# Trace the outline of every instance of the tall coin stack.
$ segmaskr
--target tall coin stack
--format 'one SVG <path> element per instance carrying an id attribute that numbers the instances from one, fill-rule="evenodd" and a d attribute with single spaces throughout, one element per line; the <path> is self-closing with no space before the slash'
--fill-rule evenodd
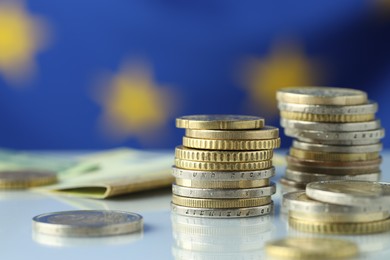
<path id="1" fill-rule="evenodd" d="M 324 87 L 299 87 L 295 88 L 284 88 L 277 92 L 278 107 L 281 115 L 281 126 L 285 128 L 285 135 L 295 138 L 287 159 L 286 175 L 280 181 L 284 192 L 305 189 L 306 184 L 317 181 L 336 180 L 378 181 L 380 177 L 380 169 L 382 145 L 380 141 L 384 136 L 384 130 L 381 126 L 380 121 L 375 118 L 378 107 L 377 103 L 368 100 L 365 92 L 353 89 Z"/>
<path id="2" fill-rule="evenodd" d="M 186 129 L 185 137 L 183 137 L 183 145 L 176 147 L 175 156 L 175 166 L 173 166 L 173 174 L 175 182 L 172 187 L 172 211 L 182 215 L 215 218 L 232 218 L 256 216 L 268 214 L 273 211 L 273 203 L 271 197 L 275 192 L 275 184 L 269 181 L 275 173 L 275 169 L 272 164 L 273 149 L 280 147 L 280 141 L 278 128 L 264 125 L 264 119 L 259 117 L 232 115 L 195 115 L 176 118 L 176 127 Z"/>

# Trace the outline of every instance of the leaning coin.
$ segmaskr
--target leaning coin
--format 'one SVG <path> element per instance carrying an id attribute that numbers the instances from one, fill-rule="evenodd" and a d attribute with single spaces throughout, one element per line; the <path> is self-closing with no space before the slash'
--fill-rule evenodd
<path id="1" fill-rule="evenodd" d="M 276 190 L 275 184 L 271 182 L 270 186 L 258 188 L 240 189 L 215 189 L 193 188 L 180 186 L 173 184 L 172 187 L 172 193 L 179 196 L 197 198 L 212 198 L 219 199 L 224 198 L 228 199 L 235 198 L 255 198 L 259 197 L 270 196 L 274 194 Z"/>
<path id="2" fill-rule="evenodd" d="M 192 115 L 190 116 L 184 116 L 176 119 L 176 127 L 180 128 L 197 129 L 220 129 L 224 130 L 233 129 L 256 129 L 264 127 L 264 118 L 259 117 L 255 116 L 239 115 Z"/>
<path id="3" fill-rule="evenodd" d="M 210 162 L 204 162 L 185 160 L 175 158 L 175 166 L 179 168 L 189 169 L 194 170 L 217 171 L 246 171 L 266 169 L 272 167 L 272 160 L 268 160 L 253 162 L 228 163 Z"/>
<path id="4" fill-rule="evenodd" d="M 296 140 L 295 141 L 294 139 L 292 147 L 303 150 L 315 151 L 320 152 L 341 153 L 361 153 L 380 152 L 384 146 L 380 143 L 373 144 L 367 145 L 354 146 L 330 145 L 318 144 L 308 143 Z"/>
<path id="5" fill-rule="evenodd" d="M 291 148 L 290 149 L 290 155 L 296 158 L 311 160 L 332 161 L 344 161 L 342 162 L 360 161 L 371 160 L 379 158 L 380 156 L 379 152 L 359 153 L 339 153 L 323 152 L 307 150 L 298 149 L 294 147 L 293 147 Z"/>
<path id="6" fill-rule="evenodd" d="M 213 150 L 267 150 L 272 149 L 279 148 L 280 144 L 280 138 L 259 140 L 230 140 L 208 139 L 192 138 L 184 136 L 183 139 L 183 145 L 187 147 L 200 149 Z"/>
<path id="7" fill-rule="evenodd" d="M 291 137 L 299 138 L 305 138 L 314 140 L 339 141 L 337 140 L 347 141 L 377 140 L 383 138 L 385 134 L 385 132 L 383 128 L 373 130 L 354 132 L 336 132 L 314 131 L 302 130 L 287 128 L 285 128 L 285 134 Z"/>
<path id="8" fill-rule="evenodd" d="M 286 178 L 294 181 L 307 184 L 308 183 L 313 182 L 333 180 L 341 180 L 364 181 L 379 181 L 380 179 L 380 172 L 376 172 L 364 174 L 344 174 L 346 175 L 335 174 L 329 175 L 331 174 L 323 174 L 311 172 L 305 172 L 293 170 L 289 168 L 287 168 L 285 174 Z"/>
<path id="9" fill-rule="evenodd" d="M 263 128 L 255 130 L 230 130 L 232 131 L 224 130 L 215 130 L 193 129 L 186 129 L 186 135 L 187 137 L 207 139 L 212 139 L 235 140 L 255 140 L 270 139 L 274 139 L 279 137 L 279 129 L 275 127 L 269 126 L 264 126 Z"/>
<path id="10" fill-rule="evenodd" d="M 33 228 L 35 232 L 61 236 L 84 237 L 95 237 L 125 234 L 140 231 L 143 227 L 143 219 L 141 215 L 134 213 L 121 211 L 101 210 L 80 210 L 76 211 L 67 211 L 50 213 L 39 215 L 33 218 Z"/>
<path id="11" fill-rule="evenodd" d="M 383 210 L 390 210 L 390 184 L 383 182 L 353 181 L 322 181 L 320 182 L 315 182 L 309 183 L 306 187 L 306 193 L 310 198 L 324 202 L 342 205 L 347 205 L 364 207 L 373 204 L 382 207 Z"/>
<path id="12" fill-rule="evenodd" d="M 57 177 L 54 172 L 37 170 L 31 170 L 25 169 L 27 170 L 20 170 L 0 171 L 0 189 L 24 189 L 32 187 L 47 185 L 57 183 Z"/>
<path id="13" fill-rule="evenodd" d="M 325 87 L 290 87 L 278 90 L 276 96 L 277 100 L 281 102 L 314 105 L 356 105 L 363 104 L 367 102 L 367 95 L 365 92 L 358 90 L 345 88 Z"/>
<path id="14" fill-rule="evenodd" d="M 345 240 L 330 238 L 307 238 L 289 237 L 284 239 L 268 242 L 265 247 L 266 254 L 272 257 L 287 259 L 297 259 L 301 260 L 305 259 L 309 260 L 310 259 L 326 260 L 331 259 L 349 259 L 358 255 L 358 247 L 355 243 Z"/>
<path id="15" fill-rule="evenodd" d="M 340 106 L 328 105 L 318 105 L 298 104 L 290 103 L 278 102 L 278 109 L 282 111 L 287 111 L 303 113 L 316 114 L 340 115 L 368 114 L 373 114 L 377 112 L 378 108 L 377 102 L 369 101 L 367 103 L 359 105 Z"/>

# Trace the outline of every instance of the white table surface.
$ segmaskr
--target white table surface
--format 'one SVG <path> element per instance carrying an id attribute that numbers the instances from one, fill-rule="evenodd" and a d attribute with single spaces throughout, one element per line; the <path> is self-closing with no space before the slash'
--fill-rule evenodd
<path id="1" fill-rule="evenodd" d="M 58 260 L 91 259 L 95 260 L 102 259 L 222 259 L 265 259 L 263 246 L 266 241 L 287 236 L 299 236 L 310 237 L 318 235 L 298 232 L 289 228 L 284 217 L 279 214 L 280 200 L 280 194 L 273 196 L 277 210 L 273 216 L 242 219 L 224 219 L 220 220 L 195 218 L 171 215 L 170 208 L 170 188 L 148 192 L 130 195 L 108 200 L 96 200 L 40 194 L 29 191 L 0 191 L 0 259 L 53 259 Z M 74 238 L 61 238 L 40 236 L 32 232 L 31 223 L 33 217 L 43 213 L 77 209 L 106 209 L 130 211 L 140 213 L 144 218 L 145 225 L 143 234 L 90 239 Z M 390 232 L 381 234 L 356 236 L 341 236 L 357 242 L 362 252 L 359 259 L 390 259 Z M 382 176 L 382 181 L 390 181 L 390 152 L 383 153 Z M 279 166 L 274 182 L 283 175 L 284 168 Z"/>

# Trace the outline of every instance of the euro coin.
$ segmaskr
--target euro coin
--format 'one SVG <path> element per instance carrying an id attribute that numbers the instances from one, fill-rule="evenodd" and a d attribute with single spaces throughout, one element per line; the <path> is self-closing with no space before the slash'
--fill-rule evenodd
<path id="1" fill-rule="evenodd" d="M 272 201 L 270 196 L 256 198 L 238 199 L 209 199 L 195 198 L 183 197 L 172 194 L 172 203 L 178 205 L 187 207 L 198 208 L 241 208 L 261 206 L 268 204 Z"/>
<path id="2" fill-rule="evenodd" d="M 210 162 L 202 162 L 186 160 L 179 159 L 175 158 L 175 166 L 179 168 L 196 170 L 223 171 L 246 171 L 266 169 L 272 167 L 272 161 L 270 160 L 261 161 L 253 162 L 228 163 Z"/>
<path id="3" fill-rule="evenodd" d="M 187 137 L 183 137 L 183 145 L 187 147 L 199 149 L 214 150 L 268 150 L 272 149 L 279 148 L 280 144 L 280 138 L 259 140 L 227 140 L 207 139 L 193 138 Z"/>
<path id="4" fill-rule="evenodd" d="M 177 178 L 176 180 L 176 184 L 182 186 L 195 188 L 199 188 L 222 189 L 228 189 L 251 188 L 255 188 L 260 187 L 269 186 L 270 182 L 269 179 L 248 180 L 236 181 L 212 181 L 185 179 L 181 178 Z"/>
<path id="5" fill-rule="evenodd" d="M 371 160 L 379 158 L 379 152 L 361 153 L 337 153 L 323 152 L 317 151 L 303 150 L 292 147 L 291 149 L 290 147 L 290 155 L 297 158 L 304 159 L 312 160 L 331 161 L 358 161 Z"/>
<path id="6" fill-rule="evenodd" d="M 339 153 L 361 153 L 380 152 L 384 146 L 380 143 L 373 144 L 367 145 L 353 146 L 331 145 L 317 144 L 302 142 L 294 139 L 293 143 L 293 147 L 298 149 L 305 150 L 320 152 Z"/>
<path id="7" fill-rule="evenodd" d="M 307 184 L 307 183 L 314 182 L 332 180 L 341 180 L 364 181 L 379 181 L 381 175 L 380 172 L 375 172 L 364 174 L 350 174 L 341 175 L 338 171 L 337 174 L 323 174 L 312 172 L 306 172 L 294 170 L 287 168 L 285 174 L 286 178 L 294 181 Z"/>
<path id="8" fill-rule="evenodd" d="M 373 114 L 377 112 L 379 106 L 374 102 L 370 101 L 364 104 L 358 105 L 343 106 L 325 105 L 318 105 L 298 104 L 290 103 L 278 102 L 278 109 L 281 111 L 288 111 L 301 113 L 333 115 L 346 115 Z"/>
<path id="9" fill-rule="evenodd" d="M 0 189 L 24 189 L 33 187 L 46 185 L 53 184 L 57 182 L 57 177 L 55 173 L 50 171 L 30 170 L 18 170 L 4 171 L 0 171 Z"/>
<path id="10" fill-rule="evenodd" d="M 279 137 L 279 129 L 275 127 L 269 126 L 264 126 L 263 128 L 254 130 L 234 130 L 230 131 L 226 130 L 212 130 L 186 129 L 186 136 L 188 137 L 206 139 L 211 139 L 234 140 L 255 140 L 270 139 L 274 139 Z"/>
<path id="11" fill-rule="evenodd" d="M 195 129 L 219 129 L 223 130 L 236 129 L 258 129 L 264 127 L 264 119 L 260 117 L 243 115 L 193 115 L 189 116 L 184 116 L 176 119 L 176 127 L 180 128 Z"/>

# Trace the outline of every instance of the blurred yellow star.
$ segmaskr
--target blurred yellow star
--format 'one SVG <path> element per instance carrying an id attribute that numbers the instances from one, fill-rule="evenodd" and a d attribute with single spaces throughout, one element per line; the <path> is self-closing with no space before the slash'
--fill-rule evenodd
<path id="1" fill-rule="evenodd" d="M 261 59 L 253 58 L 245 63 L 244 68 L 244 87 L 249 91 L 248 99 L 246 104 L 249 104 L 251 110 L 259 111 L 263 114 L 273 116 L 277 113 L 276 100 L 276 91 L 282 87 L 291 86 L 306 86 L 315 85 L 318 80 L 319 72 L 317 65 L 306 56 L 298 45 L 294 44 L 284 44 L 280 45 L 276 44 L 271 50 L 265 58 Z"/>
<path id="2" fill-rule="evenodd" d="M 39 49 L 43 47 L 45 40 L 45 33 L 43 21 L 29 14 L 25 9 L 22 4 L 17 1 L 7 1 L 3 2 L 0 2 L 0 76 L 2 76 L 11 83 L 19 83 L 31 77 L 35 69 L 34 57 Z"/>
<path id="3" fill-rule="evenodd" d="M 108 80 L 108 85 L 102 88 L 98 96 L 98 100 L 101 104 L 103 108 L 103 112 L 101 121 L 104 132 L 114 139 L 123 139 L 127 137 L 137 137 L 140 139 L 154 139 L 158 133 L 162 134 L 163 126 L 165 126 L 172 113 L 173 107 L 173 96 L 169 88 L 159 86 L 153 82 L 150 70 L 144 64 L 124 65 L 119 72 Z"/>

